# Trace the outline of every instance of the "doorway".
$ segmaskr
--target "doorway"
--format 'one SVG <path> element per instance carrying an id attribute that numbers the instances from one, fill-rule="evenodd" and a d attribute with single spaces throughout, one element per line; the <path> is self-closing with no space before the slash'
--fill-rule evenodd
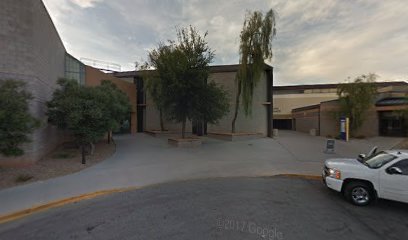
<path id="1" fill-rule="evenodd" d="M 379 112 L 379 135 L 382 136 L 403 137 L 405 137 L 407 132 L 406 130 L 406 126 L 405 119 L 402 113 L 401 112 L 393 111 L 385 111 L 383 112 Z"/>

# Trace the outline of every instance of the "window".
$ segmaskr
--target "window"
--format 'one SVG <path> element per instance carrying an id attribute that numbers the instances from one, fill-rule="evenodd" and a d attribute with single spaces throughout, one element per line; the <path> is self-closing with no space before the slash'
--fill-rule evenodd
<path id="1" fill-rule="evenodd" d="M 405 160 L 402 160 L 391 166 L 394 167 L 399 167 L 397 168 L 401 169 L 402 173 L 402 175 L 408 175 L 408 159 L 403 159 Z"/>
<path id="2" fill-rule="evenodd" d="M 81 62 L 70 55 L 68 54 L 66 54 L 65 59 L 65 78 L 69 79 L 73 79 L 75 80 L 82 85 L 86 84 L 85 83 L 85 65 Z"/>
<path id="3" fill-rule="evenodd" d="M 379 152 L 379 153 L 365 160 L 365 163 L 371 168 L 377 169 L 380 168 L 386 164 L 397 158 L 397 157 L 391 154 L 384 152 Z"/>

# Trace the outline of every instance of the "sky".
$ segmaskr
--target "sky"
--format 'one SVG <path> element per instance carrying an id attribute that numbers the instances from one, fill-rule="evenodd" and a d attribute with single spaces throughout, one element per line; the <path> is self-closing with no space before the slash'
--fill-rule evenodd
<path id="1" fill-rule="evenodd" d="M 247 11 L 267 11 L 272 7 L 277 13 L 277 34 L 273 41 L 273 57 L 270 63 L 274 66 L 274 79 L 275 85 L 330 83 L 344 82 L 349 77 L 354 78 L 360 74 L 374 73 L 379 76 L 378 81 L 408 80 L 408 0 L 274 0 L 270 1 L 254 0 L 80 0 L 43 0 L 68 52 L 77 58 L 88 58 L 120 64 L 123 71 L 134 70 L 134 63 L 146 61 L 148 52 L 157 47 L 160 41 L 174 40 L 176 36 L 176 28 L 194 26 L 203 34 L 208 31 L 207 41 L 216 54 L 213 65 L 226 64 L 237 64 L 239 60 L 239 36 Z"/>

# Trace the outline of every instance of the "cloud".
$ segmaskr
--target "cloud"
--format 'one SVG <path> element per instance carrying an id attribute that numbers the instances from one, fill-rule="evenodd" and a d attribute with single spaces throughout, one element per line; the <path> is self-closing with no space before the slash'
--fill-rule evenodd
<path id="1" fill-rule="evenodd" d="M 270 1 L 244 0 L 226 1 L 210 0 L 206 1 L 190 0 L 117 0 L 113 1 L 99 0 L 44 0 L 68 51 L 78 58 L 85 57 L 119 63 L 124 70 L 132 70 L 134 61 L 146 58 L 148 50 L 152 49 L 161 41 L 175 38 L 175 28 L 190 25 L 196 26 L 201 33 L 208 31 L 207 41 L 216 52 L 215 64 L 231 64 L 238 63 L 238 54 L 239 36 L 247 9 L 256 10 L 266 10 L 272 7 L 278 12 L 277 35 L 273 43 L 274 56 L 272 62 L 275 68 L 275 80 L 277 84 L 290 84 L 340 82 L 348 77 L 370 72 L 374 72 L 381 76 L 381 80 L 407 79 L 408 45 L 408 29 L 406 28 L 408 7 L 404 0 L 366 0 L 344 1 L 328 0 L 324 1 L 314 0 L 304 0 L 290 1 L 282 0 Z"/>
<path id="2" fill-rule="evenodd" d="M 83 8 L 87 8 L 92 7 L 98 2 L 103 0 L 70 0 L 70 1 L 79 6 Z"/>

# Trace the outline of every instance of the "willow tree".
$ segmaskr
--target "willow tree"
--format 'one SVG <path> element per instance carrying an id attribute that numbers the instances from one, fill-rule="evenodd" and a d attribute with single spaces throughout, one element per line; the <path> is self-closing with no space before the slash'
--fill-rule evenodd
<path id="1" fill-rule="evenodd" d="M 269 60 L 273 57 L 272 48 L 272 40 L 276 33 L 275 11 L 271 9 L 264 15 L 261 11 L 248 12 L 240 35 L 240 44 L 239 48 L 240 58 L 240 64 L 236 79 L 237 90 L 235 102 L 235 111 L 232 123 L 232 133 L 234 133 L 240 105 L 241 97 L 242 99 L 242 105 L 245 115 L 250 116 L 252 109 L 253 92 L 263 73 L 265 66 L 265 60 Z"/>

